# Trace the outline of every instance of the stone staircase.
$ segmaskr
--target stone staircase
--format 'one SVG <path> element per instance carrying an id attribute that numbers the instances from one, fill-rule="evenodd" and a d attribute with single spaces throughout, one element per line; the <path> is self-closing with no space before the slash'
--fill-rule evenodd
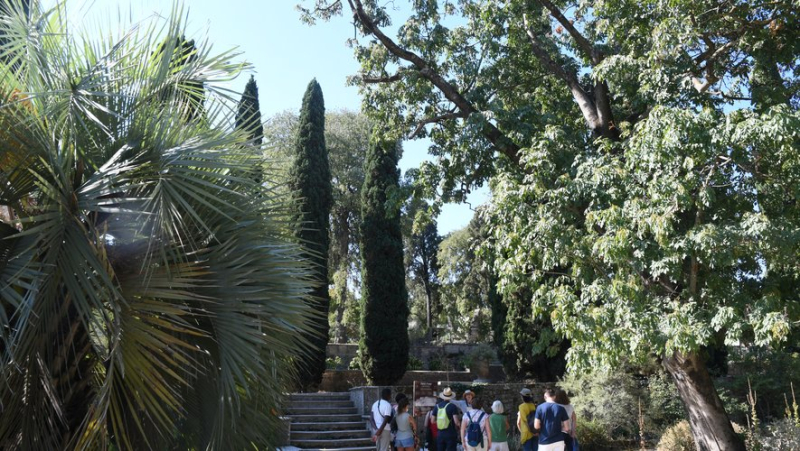
<path id="1" fill-rule="evenodd" d="M 305 393 L 291 394 L 284 413 L 291 419 L 290 445 L 305 451 L 371 451 L 375 450 L 375 445 L 371 440 L 369 431 L 364 420 L 350 399 L 349 393 Z"/>

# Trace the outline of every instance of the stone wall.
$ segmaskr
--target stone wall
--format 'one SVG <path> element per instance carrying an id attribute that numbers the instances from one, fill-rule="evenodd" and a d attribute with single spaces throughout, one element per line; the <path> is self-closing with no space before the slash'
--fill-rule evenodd
<path id="1" fill-rule="evenodd" d="M 459 359 L 479 344 L 449 343 L 451 344 L 433 345 L 413 345 L 410 347 L 409 354 L 423 362 L 425 368 L 429 368 L 429 363 L 434 360 L 439 360 L 443 358 L 449 359 L 450 369 L 456 369 L 460 368 Z M 331 358 L 340 357 L 343 365 L 347 369 L 351 361 L 357 356 L 358 344 L 339 344 L 329 343 L 327 346 L 327 357 Z"/>
<path id="2" fill-rule="evenodd" d="M 327 370 L 323 375 L 323 379 L 319 389 L 320 391 L 333 392 L 344 392 L 356 387 L 361 387 L 366 385 L 366 380 L 360 370 Z M 445 381 L 451 381 L 463 383 L 470 383 L 477 377 L 469 371 L 455 371 L 451 372 L 439 371 L 407 371 L 402 378 L 397 384 L 397 386 L 413 386 L 414 381 L 432 382 Z"/>

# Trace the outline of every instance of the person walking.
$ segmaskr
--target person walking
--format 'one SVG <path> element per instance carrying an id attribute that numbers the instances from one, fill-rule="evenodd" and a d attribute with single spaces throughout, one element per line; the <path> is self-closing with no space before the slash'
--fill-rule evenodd
<path id="1" fill-rule="evenodd" d="M 433 413 L 433 408 L 427 412 L 424 423 L 425 427 L 424 428 L 425 439 L 426 447 L 427 451 L 437 451 L 436 443 L 436 439 L 438 435 L 437 423 L 436 422 L 436 417 Z"/>
<path id="2" fill-rule="evenodd" d="M 545 403 L 541 404 L 536 408 L 534 428 L 539 432 L 538 451 L 565 451 L 564 433 L 570 431 L 570 420 L 565 409 L 560 405 L 555 402 L 555 390 L 552 388 L 546 388 L 544 395 Z"/>
<path id="3" fill-rule="evenodd" d="M 398 401 L 396 422 L 397 426 L 397 432 L 395 438 L 395 446 L 398 451 L 414 451 L 416 447 L 415 439 L 416 437 L 416 425 L 413 416 L 408 412 L 409 408 L 409 401 L 407 397 L 403 397 Z"/>
<path id="4" fill-rule="evenodd" d="M 508 436 L 509 422 L 507 417 L 504 413 L 504 407 L 501 401 L 495 400 L 491 406 L 493 413 L 489 418 L 489 421 L 491 433 L 491 446 L 489 451 L 509 451 L 508 442 Z"/>
<path id="5" fill-rule="evenodd" d="M 533 402 L 531 389 L 523 388 L 520 392 L 523 402 L 519 405 L 516 426 L 520 433 L 520 441 L 523 451 L 536 451 L 538 443 L 535 432 L 531 430 L 528 425 L 528 419 L 530 415 L 534 414 L 537 405 Z"/>
<path id="6" fill-rule="evenodd" d="M 568 432 L 564 432 L 565 447 L 566 451 L 577 451 L 579 450 L 576 433 L 576 414 L 574 408 L 570 403 L 570 400 L 566 391 L 562 389 L 556 389 L 555 402 L 562 406 L 566 410 L 570 423 Z"/>
<path id="7" fill-rule="evenodd" d="M 463 393 L 461 400 L 455 400 L 451 402 L 456 405 L 462 414 L 466 413 L 468 411 L 475 396 L 475 393 L 468 389 Z"/>
<path id="8" fill-rule="evenodd" d="M 481 399 L 472 397 L 471 405 L 463 415 L 461 423 L 461 430 L 462 444 L 466 451 L 487 451 L 492 442 L 492 437 L 489 425 L 489 417 L 483 409 L 483 403 Z M 480 439 L 477 443 L 471 443 L 471 435 L 478 435 Z"/>
<path id="9" fill-rule="evenodd" d="M 372 441 L 376 443 L 377 451 L 391 451 L 391 435 L 390 424 L 393 414 L 393 409 L 391 403 L 391 389 L 385 387 L 381 393 L 381 398 L 372 405 L 371 414 Z"/>
<path id="10" fill-rule="evenodd" d="M 436 444 L 438 451 L 456 451 L 458 439 L 458 431 L 460 428 L 460 420 L 457 414 L 458 408 L 452 402 L 455 396 L 451 388 L 446 387 L 439 396 L 442 400 L 434 407 L 432 416 L 436 419 L 438 434 Z"/>

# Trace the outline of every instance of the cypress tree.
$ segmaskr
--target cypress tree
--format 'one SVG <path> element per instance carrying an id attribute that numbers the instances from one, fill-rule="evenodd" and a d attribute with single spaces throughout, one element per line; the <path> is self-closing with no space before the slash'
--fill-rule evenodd
<path id="1" fill-rule="evenodd" d="M 332 189 L 328 155 L 325 142 L 325 111 L 322 91 L 315 78 L 309 84 L 304 96 L 300 115 L 295 158 L 290 174 L 289 186 L 299 199 L 298 206 L 302 226 L 296 233 L 297 240 L 306 246 L 308 258 L 313 262 L 316 268 L 315 277 L 316 281 L 310 302 L 320 314 L 315 318 L 314 335 L 307 337 L 312 346 L 309 353 L 298 361 L 299 381 L 303 389 L 312 389 L 320 383 L 325 369 L 326 346 L 328 342 L 328 315 L 330 300 L 328 289 L 329 218 L 332 203 Z"/>
<path id="2" fill-rule="evenodd" d="M 391 385 L 401 378 L 406 370 L 409 350 L 408 325 L 409 311 L 405 283 L 402 239 L 399 202 L 391 202 L 390 194 L 399 189 L 398 144 L 385 142 L 372 145 L 365 160 L 365 180 L 362 194 L 361 254 L 362 258 L 362 303 L 360 323 L 361 335 L 359 346 L 361 368 L 369 382 L 374 385 Z"/>
<path id="3" fill-rule="evenodd" d="M 245 130 L 249 141 L 257 146 L 261 144 L 263 136 L 263 127 L 261 117 L 258 94 L 258 88 L 254 76 L 251 75 L 250 79 L 247 83 L 238 106 L 235 122 L 235 130 Z"/>

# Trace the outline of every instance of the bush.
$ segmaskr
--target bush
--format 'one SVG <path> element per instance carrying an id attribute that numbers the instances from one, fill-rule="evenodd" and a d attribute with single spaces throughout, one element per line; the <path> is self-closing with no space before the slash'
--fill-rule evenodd
<path id="1" fill-rule="evenodd" d="M 732 349 L 729 355 L 730 360 L 728 376 L 717 380 L 716 384 L 729 415 L 736 421 L 744 422 L 749 409 L 743 402 L 748 392 L 748 377 L 758 398 L 757 411 L 759 418 L 766 421 L 783 418 L 785 409 L 784 394 L 790 394 L 790 383 L 794 383 L 795 388 L 800 387 L 800 354 L 754 347 L 746 349 Z"/>
<path id="2" fill-rule="evenodd" d="M 672 379 L 667 373 L 661 371 L 654 374 L 648 378 L 647 383 L 649 401 L 646 405 L 646 429 L 652 429 L 652 432 L 660 435 L 667 427 L 685 419 L 685 410 L 676 387 Z"/>
<path id="3" fill-rule="evenodd" d="M 629 373 L 624 371 L 609 373 L 597 372 L 578 375 L 570 374 L 560 383 L 561 387 L 572 394 L 571 403 L 575 408 L 578 419 L 591 420 L 599 425 L 615 438 L 639 438 L 638 414 L 639 398 L 646 407 L 647 394 L 643 384 Z"/>
<path id="4" fill-rule="evenodd" d="M 690 426 L 688 421 L 684 420 L 681 421 L 666 429 L 666 430 L 659 441 L 657 447 L 657 451 L 695 451 L 695 446 Z"/>
<path id="5" fill-rule="evenodd" d="M 409 356 L 408 364 L 407 367 L 407 371 L 413 371 L 422 370 L 423 368 L 423 364 L 422 360 L 413 356 Z"/>
<path id="6" fill-rule="evenodd" d="M 494 348 L 487 344 L 481 343 L 473 348 L 463 356 L 462 362 L 465 366 L 470 368 L 480 361 L 491 362 L 497 360 L 497 354 Z"/>
<path id="7" fill-rule="evenodd" d="M 792 419 L 785 418 L 768 424 L 764 433 L 759 438 L 760 445 L 762 445 L 762 449 L 778 451 L 795 451 L 800 450 L 800 428 L 797 427 Z"/>
<path id="8" fill-rule="evenodd" d="M 607 431 L 606 427 L 598 422 L 589 420 L 578 419 L 576 426 L 576 432 L 579 444 L 581 450 L 588 451 L 601 451 L 613 449 L 612 440 Z"/>

